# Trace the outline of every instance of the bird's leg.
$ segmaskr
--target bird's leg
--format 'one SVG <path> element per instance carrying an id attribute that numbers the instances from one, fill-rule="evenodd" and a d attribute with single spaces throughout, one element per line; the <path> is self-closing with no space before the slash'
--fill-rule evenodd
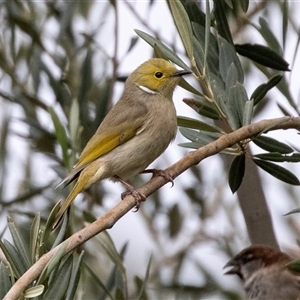
<path id="1" fill-rule="evenodd" d="M 167 180 L 171 183 L 171 187 L 175 186 L 174 185 L 174 182 L 172 177 L 169 173 L 169 172 L 165 170 L 155 169 L 147 169 L 139 173 L 151 173 L 154 175 L 151 177 L 160 176 L 161 176 Z"/>
<path id="2" fill-rule="evenodd" d="M 133 186 L 129 184 L 121 178 L 119 176 L 115 175 L 114 178 L 118 181 L 125 187 L 127 191 L 126 191 L 121 194 L 121 198 L 122 200 L 128 195 L 132 195 L 135 199 L 136 201 L 135 212 L 138 211 L 141 203 L 142 202 L 146 200 L 146 196 L 136 190 Z"/>

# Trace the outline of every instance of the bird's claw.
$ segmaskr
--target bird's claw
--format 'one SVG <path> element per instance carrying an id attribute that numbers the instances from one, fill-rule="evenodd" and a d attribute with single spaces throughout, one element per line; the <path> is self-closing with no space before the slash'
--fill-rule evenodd
<path id="1" fill-rule="evenodd" d="M 171 183 L 171 187 L 175 186 L 174 185 L 174 181 L 173 178 L 168 171 L 164 170 L 156 169 L 148 169 L 141 172 L 142 173 L 153 173 L 152 178 L 157 176 L 161 176 L 169 182 Z"/>
<path id="2" fill-rule="evenodd" d="M 121 195 L 121 199 L 123 200 L 126 196 L 131 195 L 135 198 L 136 202 L 135 208 L 134 212 L 137 212 L 139 210 L 141 202 L 144 202 L 146 200 L 146 196 L 139 192 L 133 188 L 130 188 L 130 190 L 127 186 L 127 191 L 123 192 Z"/>

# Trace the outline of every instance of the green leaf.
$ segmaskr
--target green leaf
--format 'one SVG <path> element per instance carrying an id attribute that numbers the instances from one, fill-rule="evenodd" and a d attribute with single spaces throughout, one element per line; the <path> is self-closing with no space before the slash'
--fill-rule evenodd
<path id="1" fill-rule="evenodd" d="M 60 247 L 57 251 L 51 258 L 46 265 L 38 279 L 37 284 L 43 283 L 46 278 L 51 274 L 54 269 L 57 269 L 58 265 L 65 254 L 65 250 L 67 246 L 67 242 L 63 242 Z"/>
<path id="2" fill-rule="evenodd" d="M 8 241 L 4 239 L 3 240 L 2 242 L 0 239 L 0 247 L 4 253 L 5 257 L 9 263 L 13 273 L 14 277 L 19 278 L 24 274 L 27 270 L 26 266 L 24 262 L 14 246 Z"/>
<path id="3" fill-rule="evenodd" d="M 219 48 L 219 70 L 222 78 L 224 82 L 226 82 L 227 76 L 232 64 L 234 64 L 235 67 L 237 71 L 237 81 L 241 83 L 243 83 L 244 79 L 244 75 L 242 67 L 240 61 L 237 56 L 236 53 L 234 46 L 227 41 L 221 37 L 218 38 Z"/>
<path id="4" fill-rule="evenodd" d="M 41 243 L 47 243 L 51 232 L 52 230 L 52 226 L 56 218 L 56 216 L 60 208 L 61 204 L 61 200 L 57 202 L 51 211 L 46 222 L 46 224 L 44 230 L 42 234 L 41 241 Z"/>
<path id="5" fill-rule="evenodd" d="M 73 261 L 71 254 L 60 267 L 57 272 L 53 279 L 49 284 L 49 286 L 45 293 L 43 297 L 43 300 L 54 300 L 52 299 L 58 300 L 65 299 L 66 290 L 67 290 L 69 283 L 72 271 L 72 267 Z"/>
<path id="6" fill-rule="evenodd" d="M 45 286 L 43 285 L 38 285 L 27 289 L 24 293 L 24 296 L 27 300 L 27 298 L 31 299 L 29 298 L 34 298 L 39 296 L 44 292 Z"/>
<path id="7" fill-rule="evenodd" d="M 204 66 L 205 48 L 207 37 L 206 39 L 206 34 L 207 34 L 204 26 L 202 26 L 197 23 L 192 22 L 192 26 L 195 37 L 197 42 L 194 41 L 194 49 L 198 50 L 194 52 L 194 56 L 201 60 L 201 64 L 197 64 L 199 67 L 200 65 Z M 219 58 L 218 43 L 215 37 L 212 33 L 209 33 L 209 44 L 208 46 L 209 50 L 207 53 L 207 64 L 209 73 L 213 73 L 217 75 L 219 75 Z M 201 50 L 201 56 L 199 52 L 200 52 Z"/>
<path id="8" fill-rule="evenodd" d="M 243 123 L 242 121 L 243 126 L 249 125 L 251 122 L 253 113 L 254 101 L 253 99 L 249 101 L 246 101 L 243 115 Z"/>
<path id="9" fill-rule="evenodd" d="M 244 176 L 245 170 L 245 156 L 243 153 L 242 155 L 236 156 L 233 160 L 230 167 L 229 172 L 229 185 L 232 192 L 233 193 L 235 193 L 237 191 L 241 184 Z"/>
<path id="10" fill-rule="evenodd" d="M 245 104 L 248 100 L 248 98 L 244 86 L 238 82 L 238 83 L 230 88 L 227 97 L 228 101 L 228 105 L 227 106 L 226 111 L 228 115 L 228 120 L 230 124 L 233 129 L 237 129 L 241 127 L 243 124 L 244 112 L 245 108 Z"/>
<path id="11" fill-rule="evenodd" d="M 256 159 L 253 159 L 254 162 L 261 168 L 276 178 L 282 181 L 292 185 L 300 185 L 299 179 L 292 173 L 286 169 L 273 163 L 268 162 L 268 161 Z"/>
<path id="12" fill-rule="evenodd" d="M 222 130 L 216 126 L 205 123 L 198 120 L 182 116 L 177 116 L 177 125 L 183 127 L 191 128 L 205 131 L 212 132 L 218 132 L 218 133 L 222 132 Z"/>
<path id="13" fill-rule="evenodd" d="M 260 33 L 263 37 L 267 43 L 269 47 L 279 55 L 282 55 L 283 53 L 283 52 L 282 48 L 278 40 L 274 34 L 270 27 L 269 28 L 269 24 L 264 18 L 260 17 L 259 19 L 259 23 L 261 27 L 259 30 Z"/>
<path id="14" fill-rule="evenodd" d="M 177 65 L 186 70 L 190 70 L 190 69 L 176 54 L 161 42 L 157 39 L 142 31 L 135 29 L 135 32 L 151 46 L 154 47 L 154 45 L 155 45 L 160 48 L 160 49 L 165 55 L 168 59 Z"/>
<path id="15" fill-rule="evenodd" d="M 248 9 L 249 5 L 249 0 L 239 0 L 239 3 L 243 11 L 244 12 L 246 13 Z"/>
<path id="16" fill-rule="evenodd" d="M 205 26 L 206 18 L 205 14 L 200 8 L 198 3 L 194 1 L 191 1 L 181 0 L 182 5 L 184 6 L 185 10 L 189 17 L 189 20 L 192 22 L 196 22 L 204 26 Z"/>
<path id="17" fill-rule="evenodd" d="M 234 63 L 231 63 L 231 64 L 228 70 L 226 77 L 225 83 L 225 87 L 227 91 L 232 87 L 236 85 L 239 81 L 239 76 L 238 71 Z"/>
<path id="18" fill-rule="evenodd" d="M 295 150 L 289 146 L 272 138 L 265 136 L 258 136 L 251 140 L 256 144 L 256 145 L 267 151 L 272 152 L 278 152 L 282 154 L 288 154 L 293 152 Z"/>
<path id="19" fill-rule="evenodd" d="M 67 166 L 69 165 L 68 144 L 68 140 L 65 128 L 64 127 L 60 121 L 59 117 L 51 107 L 49 107 L 49 112 L 52 118 L 53 123 L 55 128 L 56 135 L 58 142 L 60 145 L 62 150 L 63 158 L 64 161 Z"/>
<path id="20" fill-rule="evenodd" d="M 282 57 L 273 50 L 270 48 L 262 45 L 254 44 L 236 44 L 235 47 L 236 51 L 241 55 L 246 57 L 260 64 L 273 69 L 284 71 L 290 71 L 288 67 L 289 65 Z"/>
<path id="21" fill-rule="evenodd" d="M 218 32 L 220 35 L 220 36 L 224 38 L 228 43 L 233 45 L 233 42 L 229 26 L 226 16 L 226 11 L 224 1 L 216 0 L 214 0 L 214 13 L 217 25 Z"/>
<path id="22" fill-rule="evenodd" d="M 281 75 L 276 75 L 271 78 L 270 78 L 268 82 L 263 84 L 259 85 L 252 94 L 250 98 L 252 100 L 253 98 L 254 102 L 254 105 L 258 104 L 266 95 L 270 89 L 271 90 L 274 87 L 282 80 L 283 76 Z"/>
<path id="23" fill-rule="evenodd" d="M 10 275 L 7 269 L 2 261 L 0 261 L 0 299 L 3 299 L 4 297 L 7 293 L 11 287 L 12 285 L 10 279 Z"/>
<path id="24" fill-rule="evenodd" d="M 149 280 L 150 274 L 150 269 L 152 261 L 152 254 L 150 257 L 147 265 L 145 277 L 142 283 L 142 285 L 140 289 L 139 294 L 137 298 L 138 299 L 143 300 L 147 299 L 146 296 L 146 287 Z"/>
<path id="25" fill-rule="evenodd" d="M 187 98 L 183 99 L 183 102 L 189 106 L 195 111 L 201 115 L 212 119 L 217 120 L 219 119 L 219 115 L 215 109 L 210 105 L 208 101 L 204 100 L 204 98 L 202 97 L 196 97 L 192 99 L 191 98 Z"/>
<path id="26" fill-rule="evenodd" d="M 293 162 L 295 163 L 300 162 L 300 154 L 298 153 L 294 153 L 291 155 L 282 155 L 281 153 L 275 152 L 272 152 L 270 153 L 257 154 L 253 156 L 256 158 L 257 158 L 270 161 L 279 162 Z"/>
<path id="27" fill-rule="evenodd" d="M 174 238 L 180 231 L 182 223 L 182 216 L 180 212 L 180 208 L 179 208 L 178 204 L 174 204 L 176 205 L 173 205 L 168 214 L 169 220 L 169 236 L 172 238 Z"/>
<path id="28" fill-rule="evenodd" d="M 289 212 L 283 215 L 285 216 L 297 213 L 300 213 L 300 208 L 295 208 L 297 209 L 294 209 Z"/>
<path id="29" fill-rule="evenodd" d="M 179 83 L 179 86 L 188 91 L 196 95 L 201 96 L 202 96 L 202 93 L 197 90 L 193 87 L 183 78 L 182 77 Z"/>
<path id="30" fill-rule="evenodd" d="M 125 275 L 125 269 L 121 258 L 120 257 L 120 256 L 116 249 L 112 239 L 106 231 L 104 231 L 97 235 L 97 239 L 100 243 L 102 247 L 110 258 L 120 269 Z"/>
<path id="31" fill-rule="evenodd" d="M 168 2 L 170 6 L 171 11 L 174 21 L 179 33 L 186 51 L 189 58 L 192 60 L 194 56 L 193 53 L 193 46 L 192 39 L 193 37 L 191 25 L 189 18 L 184 8 L 184 7 L 179 0 L 169 0 Z"/>
<path id="32" fill-rule="evenodd" d="M 31 226 L 30 235 L 30 245 L 31 263 L 33 264 L 36 262 L 39 257 L 39 248 L 40 226 L 40 213 L 38 213 L 34 218 L 34 219 Z"/>
<path id="33" fill-rule="evenodd" d="M 194 142 L 192 148 L 198 149 L 199 148 L 208 144 L 213 141 L 214 141 L 219 138 L 220 134 L 216 133 L 212 133 L 206 132 L 204 133 L 197 130 L 190 129 L 188 128 L 180 127 L 179 130 L 183 136 L 190 140 L 190 141 Z M 183 144 L 179 144 L 180 146 L 184 147 L 187 145 Z"/>
<path id="34" fill-rule="evenodd" d="M 17 251 L 21 257 L 20 257 L 25 264 L 26 268 L 26 269 L 30 269 L 31 263 L 29 249 L 26 239 L 21 232 L 14 222 L 12 218 L 8 216 L 7 219 L 7 224 L 8 226 L 14 242 L 14 245 Z"/>
<path id="35" fill-rule="evenodd" d="M 81 251 L 81 252 L 78 258 L 76 260 L 75 257 L 75 253 L 73 253 L 73 268 L 72 273 L 69 284 L 65 299 L 66 300 L 73 300 L 77 289 L 81 273 L 81 267 L 83 259 L 84 251 Z"/>

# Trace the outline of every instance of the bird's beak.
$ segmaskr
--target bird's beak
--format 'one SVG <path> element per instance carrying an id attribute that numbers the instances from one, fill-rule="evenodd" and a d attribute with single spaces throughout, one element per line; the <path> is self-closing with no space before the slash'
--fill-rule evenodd
<path id="1" fill-rule="evenodd" d="M 172 75 L 172 76 L 177 77 L 179 77 L 180 75 L 180 77 L 184 75 L 190 74 L 193 72 L 186 70 L 179 70 Z"/>
<path id="2" fill-rule="evenodd" d="M 223 269 L 231 267 L 230 268 L 230 269 L 223 274 L 225 275 L 230 275 L 234 274 L 235 275 L 240 273 L 240 267 L 237 261 L 233 259 L 231 259 L 223 268 Z"/>

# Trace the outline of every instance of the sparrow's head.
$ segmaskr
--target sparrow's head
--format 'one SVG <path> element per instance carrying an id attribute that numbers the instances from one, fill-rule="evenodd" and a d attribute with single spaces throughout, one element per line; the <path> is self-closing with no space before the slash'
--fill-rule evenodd
<path id="1" fill-rule="evenodd" d="M 282 252 L 277 249 L 271 247 L 260 245 L 254 245 L 245 249 L 238 254 L 225 265 L 224 268 L 231 268 L 224 274 L 235 274 L 239 276 L 244 282 L 255 272 L 264 267 L 268 268 L 274 264 L 277 264 L 283 267 L 289 262 L 291 261 L 291 258 L 286 254 Z"/>

